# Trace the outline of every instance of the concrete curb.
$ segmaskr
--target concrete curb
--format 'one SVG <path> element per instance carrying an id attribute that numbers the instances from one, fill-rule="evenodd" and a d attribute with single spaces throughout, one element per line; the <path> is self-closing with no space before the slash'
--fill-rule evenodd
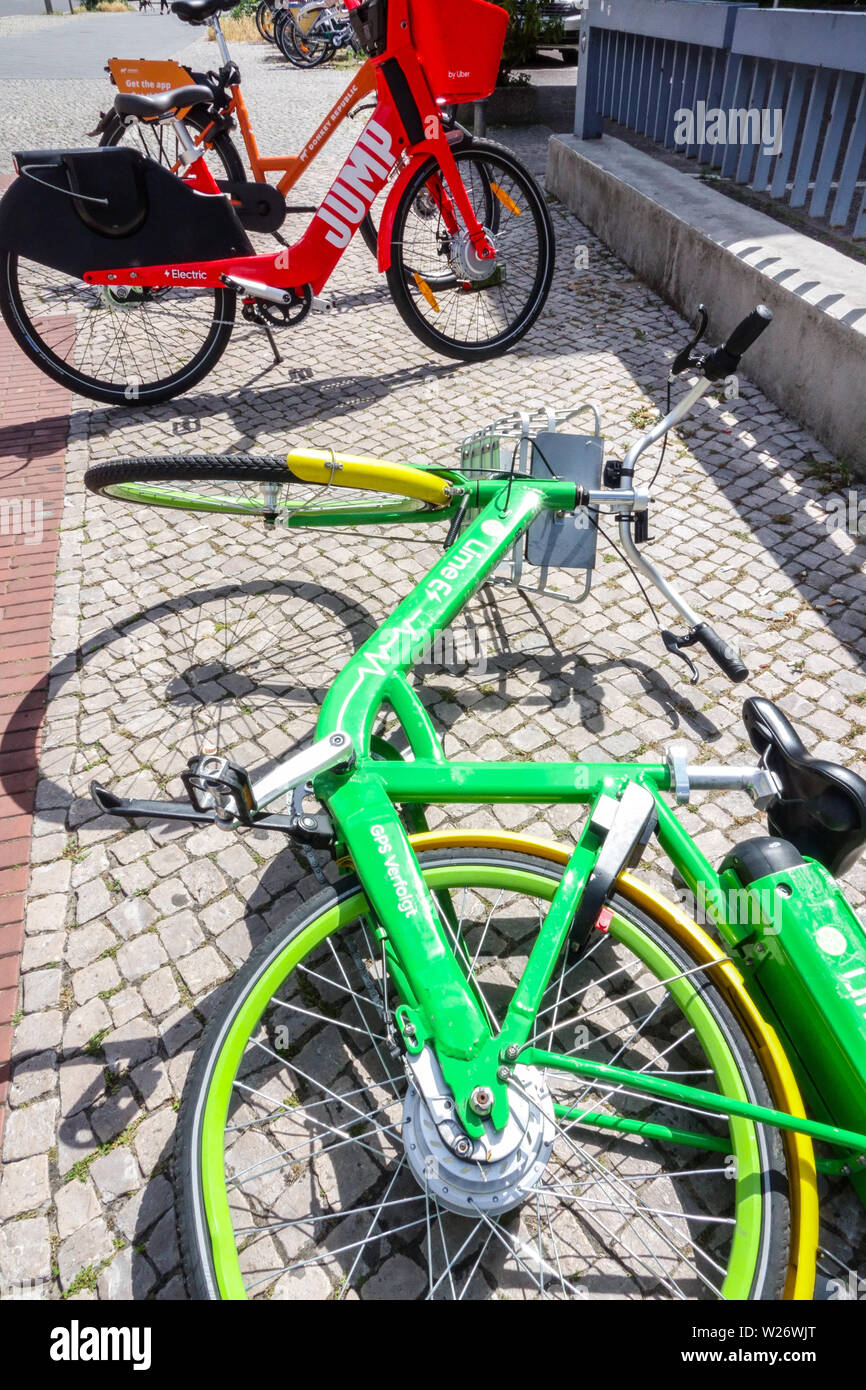
<path id="1" fill-rule="evenodd" d="M 570 135 L 553 135 L 548 148 L 546 188 L 565 204 L 630 267 L 692 322 L 699 302 L 704 302 L 710 314 L 709 341 L 718 342 L 759 301 L 772 308 L 777 321 L 745 358 L 746 374 L 788 413 L 802 422 L 837 456 L 849 462 L 855 475 L 866 480 L 866 266 L 785 227 L 763 213 L 737 203 L 697 180 L 615 139 L 581 141 Z"/>

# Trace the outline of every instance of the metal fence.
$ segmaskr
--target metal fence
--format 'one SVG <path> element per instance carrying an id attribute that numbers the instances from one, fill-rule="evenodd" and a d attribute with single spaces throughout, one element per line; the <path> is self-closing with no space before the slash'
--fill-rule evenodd
<path id="1" fill-rule="evenodd" d="M 866 238 L 866 14 L 775 9 L 692 0 L 589 0 L 581 28 L 575 123 L 576 136 L 589 139 L 601 134 L 606 117 L 733 180 L 846 229 L 855 237 Z"/>

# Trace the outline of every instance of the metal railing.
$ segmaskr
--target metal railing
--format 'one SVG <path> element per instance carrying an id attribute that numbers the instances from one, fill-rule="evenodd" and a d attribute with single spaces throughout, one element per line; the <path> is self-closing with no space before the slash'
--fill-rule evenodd
<path id="1" fill-rule="evenodd" d="M 581 32 L 574 134 L 586 140 L 601 135 L 605 117 L 669 149 L 678 149 L 708 169 L 846 230 L 857 239 L 866 236 L 866 13 L 770 9 L 693 0 L 589 0 Z"/>

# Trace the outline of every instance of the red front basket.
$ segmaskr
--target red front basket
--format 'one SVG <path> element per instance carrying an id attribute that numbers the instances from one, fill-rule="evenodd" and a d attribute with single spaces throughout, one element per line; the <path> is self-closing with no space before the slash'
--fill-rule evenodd
<path id="1" fill-rule="evenodd" d="M 409 14 L 413 43 L 434 97 L 449 104 L 485 99 L 494 90 L 509 16 L 504 9 L 485 0 L 409 0 Z"/>

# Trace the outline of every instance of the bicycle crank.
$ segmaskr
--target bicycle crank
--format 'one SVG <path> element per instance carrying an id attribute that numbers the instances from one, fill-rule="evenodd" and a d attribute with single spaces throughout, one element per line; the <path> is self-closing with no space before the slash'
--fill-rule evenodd
<path id="1" fill-rule="evenodd" d="M 313 299 L 312 289 L 309 284 L 297 289 L 279 290 L 271 287 L 255 285 L 251 282 L 236 281 L 227 277 L 226 282 L 229 286 L 248 293 L 243 302 L 242 315 L 247 322 L 263 327 L 274 355 L 275 364 L 280 364 L 282 358 L 271 331 L 272 327 L 296 327 L 305 319 L 311 310 Z"/>

